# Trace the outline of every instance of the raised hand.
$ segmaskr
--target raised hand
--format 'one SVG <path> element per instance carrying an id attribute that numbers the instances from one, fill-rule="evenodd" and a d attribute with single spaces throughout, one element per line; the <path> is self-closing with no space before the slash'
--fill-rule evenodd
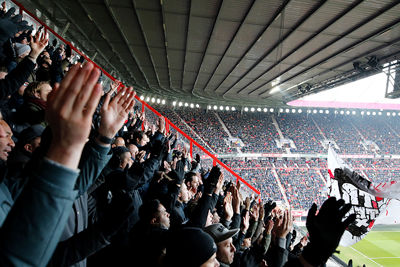
<path id="1" fill-rule="evenodd" d="M 279 222 L 277 226 L 276 233 L 279 238 L 286 238 L 287 235 L 290 231 L 292 227 L 293 223 L 293 218 L 291 214 L 290 215 L 290 210 L 286 210 L 284 213 L 283 217 Z"/>
<path id="2" fill-rule="evenodd" d="M 46 34 L 43 32 L 39 31 L 35 34 L 35 38 L 31 37 L 30 43 L 31 49 L 31 51 L 28 57 L 35 61 L 38 57 L 43 51 L 47 45 L 48 43 L 48 38 L 46 38 Z"/>
<path id="3" fill-rule="evenodd" d="M 50 159 L 68 167 L 73 169 L 77 168 L 80 158 L 82 150 L 90 132 L 93 114 L 101 96 L 102 86 L 96 83 L 101 72 L 88 62 L 82 69 L 78 64 L 73 66 L 59 85 L 55 87 L 49 95 L 47 102 L 46 117 L 52 132 L 52 141 L 47 156 Z"/>
<path id="4" fill-rule="evenodd" d="M 100 125 L 98 131 L 100 135 L 110 138 L 113 138 L 118 131 L 120 130 L 128 116 L 129 112 L 132 110 L 135 103 L 135 96 L 136 94 L 131 87 L 120 90 L 112 100 L 111 99 L 112 92 L 107 93 L 107 94 L 100 112 L 101 118 Z"/>
<path id="5" fill-rule="evenodd" d="M 351 208 L 351 204 L 345 204 L 344 200 L 341 199 L 337 201 L 335 197 L 332 197 L 324 202 L 317 215 L 316 216 L 317 208 L 315 203 L 313 204 L 308 213 L 306 224 L 309 234 L 309 238 L 310 242 L 303 251 L 302 256 L 307 262 L 313 265 L 318 265 L 324 263 L 330 257 L 337 247 L 346 228 L 355 220 L 356 216 L 355 214 L 350 215 L 346 220 L 342 221 L 345 214 L 349 212 Z"/>
<path id="6" fill-rule="evenodd" d="M 268 221 L 265 226 L 265 231 L 268 233 L 266 234 L 271 234 L 272 230 L 274 226 L 274 224 L 273 220 L 268 220 Z"/>
<path id="7" fill-rule="evenodd" d="M 225 220 L 230 221 L 233 216 L 232 200 L 232 196 L 230 192 L 229 191 L 224 199 L 224 204 L 223 202 L 224 209 Z"/>
<path id="8" fill-rule="evenodd" d="M 240 197 L 239 190 L 234 186 L 231 187 L 232 193 L 232 204 L 234 213 L 239 214 L 240 214 L 240 201 L 241 203 Z"/>

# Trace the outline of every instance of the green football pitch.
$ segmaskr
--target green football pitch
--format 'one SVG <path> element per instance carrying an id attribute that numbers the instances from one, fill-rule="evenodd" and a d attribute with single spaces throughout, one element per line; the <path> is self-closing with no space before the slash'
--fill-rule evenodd
<path id="1" fill-rule="evenodd" d="M 347 263 L 349 259 L 353 259 L 353 266 L 370 266 L 400 266 L 400 227 L 398 226 L 393 227 L 377 226 L 362 240 L 350 247 L 339 247 L 340 254 L 334 254 Z"/>

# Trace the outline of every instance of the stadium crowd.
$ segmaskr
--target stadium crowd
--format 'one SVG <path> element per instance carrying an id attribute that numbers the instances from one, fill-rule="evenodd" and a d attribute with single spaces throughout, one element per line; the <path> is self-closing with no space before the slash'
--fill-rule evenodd
<path id="1" fill-rule="evenodd" d="M 178 136 L 167 131 L 163 117 L 146 119 L 146 115 L 135 108 L 135 93 L 132 88 L 112 85 L 109 91 L 99 83 L 100 71 L 91 63 L 73 64 L 71 49 L 67 46 L 53 42 L 50 46 L 45 33 L 39 28 L 32 37 L 31 27 L 11 10 L 3 10 L 0 15 L 0 52 L 2 76 L 0 83 L 1 116 L 0 125 L 0 162 L 1 166 L 0 195 L 0 266 L 203 266 L 322 266 L 335 250 L 346 227 L 356 219 L 354 214 L 342 222 L 343 217 L 350 209 L 350 205 L 334 198 L 329 199 L 319 208 L 313 203 L 307 218 L 308 238 L 303 238 L 294 245 L 296 233 L 293 229 L 293 220 L 290 210 L 279 210 L 273 200 L 265 201 L 242 196 L 240 185 L 224 180 L 224 175 L 218 167 L 204 168 L 198 154 L 192 159 L 187 148 L 179 144 Z M 269 128 L 264 126 L 244 133 L 254 137 L 254 131 L 263 129 L 266 134 Z M 212 134 L 222 134 L 213 125 L 208 140 L 212 140 Z"/>

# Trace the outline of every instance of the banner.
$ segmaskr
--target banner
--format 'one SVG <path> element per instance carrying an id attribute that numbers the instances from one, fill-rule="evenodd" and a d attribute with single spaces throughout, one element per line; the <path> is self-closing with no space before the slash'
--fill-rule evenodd
<path id="1" fill-rule="evenodd" d="M 386 215 L 386 208 L 390 200 L 380 197 L 374 196 L 375 191 L 369 188 L 373 188 L 372 183 L 356 173 L 352 171 L 350 167 L 336 154 L 332 147 L 329 147 L 328 152 L 328 172 L 330 177 L 328 179 L 328 196 L 343 199 L 346 203 L 350 203 L 352 206 L 351 210 L 345 215 L 345 219 L 351 214 L 356 214 L 357 218 L 345 231 L 340 242 L 340 245 L 345 246 L 350 246 L 361 240 L 373 227 L 376 220 L 381 214 Z"/>

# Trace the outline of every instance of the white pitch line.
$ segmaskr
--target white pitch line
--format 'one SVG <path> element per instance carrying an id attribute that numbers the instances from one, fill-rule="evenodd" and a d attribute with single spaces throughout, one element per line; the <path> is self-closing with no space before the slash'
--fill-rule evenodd
<path id="1" fill-rule="evenodd" d="M 379 257 L 377 258 L 369 258 L 372 259 L 400 259 L 400 257 Z"/>
<path id="2" fill-rule="evenodd" d="M 369 260 L 373 262 L 379 266 L 383 266 L 382 267 L 384 266 L 377 263 L 377 262 L 372 259 L 368 257 L 364 254 L 356 249 L 350 246 L 350 248 L 354 250 L 361 255 Z"/>

